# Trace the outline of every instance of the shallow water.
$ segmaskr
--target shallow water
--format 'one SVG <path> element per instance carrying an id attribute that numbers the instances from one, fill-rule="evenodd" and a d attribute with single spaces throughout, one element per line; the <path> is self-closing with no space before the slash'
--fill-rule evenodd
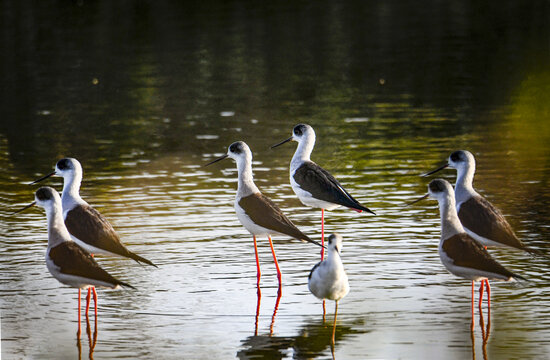
<path id="1" fill-rule="evenodd" d="M 534 248 L 549 251 L 550 99 L 550 46 L 547 2 L 503 2 L 493 5 L 458 2 L 421 2 L 423 6 L 352 1 L 261 5 L 239 2 L 183 5 L 136 2 L 62 4 L 57 8 L 41 4 L 28 9 L 16 1 L 3 2 L 3 93 L 0 132 L 0 313 L 3 358 L 194 358 L 198 359 L 257 358 L 329 358 L 333 303 L 327 302 L 327 322 L 323 324 L 321 304 L 307 289 L 307 274 L 319 259 L 318 248 L 277 235 L 273 240 L 283 275 L 282 297 L 277 298 L 277 279 L 267 240 L 259 238 L 262 279 L 259 312 L 252 236 L 239 224 L 233 209 L 237 172 L 232 159 L 204 168 L 234 141 L 245 140 L 253 150 L 255 183 L 286 212 L 302 231 L 317 239 L 320 235 L 320 211 L 302 206 L 289 185 L 288 168 L 296 143 L 272 150 L 268 147 L 288 137 L 295 123 L 306 122 L 316 129 L 317 141 L 312 159 L 331 171 L 353 196 L 377 213 L 377 217 L 342 209 L 326 212 L 326 233 L 338 232 L 344 236 L 343 260 L 352 290 L 339 306 L 334 357 L 342 359 L 417 358 L 545 358 L 550 350 L 548 260 L 508 249 L 490 250 L 505 266 L 531 280 L 526 285 L 494 283 L 489 326 L 485 303 L 483 307 L 483 328 L 476 308 L 474 332 L 470 330 L 470 283 L 447 274 L 438 257 L 439 221 L 436 202 L 427 200 L 409 208 L 403 205 L 425 193 L 429 179 L 417 176 L 440 165 L 453 150 L 468 149 L 477 157 L 476 188 L 503 211 L 521 239 Z M 26 184 L 51 170 L 62 156 L 78 157 L 85 171 L 80 195 L 110 219 L 128 248 L 158 264 L 158 270 L 129 260 L 97 257 L 103 267 L 138 290 L 99 290 L 99 318 L 90 317 L 89 338 L 84 317 L 81 340 L 77 342 L 76 290 L 62 286 L 48 274 L 44 260 L 47 239 L 45 213 L 36 208 L 12 217 L 11 212 L 32 201 L 35 188 Z M 437 175 L 454 182 L 455 172 L 447 169 Z M 43 183 L 62 190 L 60 177 Z"/>

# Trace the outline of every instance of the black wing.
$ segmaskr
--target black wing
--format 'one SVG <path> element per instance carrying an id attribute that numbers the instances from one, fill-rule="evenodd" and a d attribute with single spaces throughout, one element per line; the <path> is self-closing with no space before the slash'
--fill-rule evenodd
<path id="1" fill-rule="evenodd" d="M 310 193 L 317 199 L 344 206 L 352 209 L 370 212 L 370 213 L 375 214 L 369 209 L 362 205 L 349 194 L 334 177 L 334 176 L 314 162 L 308 161 L 310 162 L 305 162 L 294 172 L 294 179 L 300 186 L 304 190 Z"/>

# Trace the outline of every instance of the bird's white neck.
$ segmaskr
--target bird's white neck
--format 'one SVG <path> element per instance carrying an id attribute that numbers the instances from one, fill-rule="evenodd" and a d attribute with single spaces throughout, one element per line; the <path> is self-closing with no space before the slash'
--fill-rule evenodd
<path id="1" fill-rule="evenodd" d="M 237 192 L 238 196 L 242 197 L 250 195 L 259 192 L 259 190 L 255 184 L 253 180 L 252 163 L 252 159 L 247 157 L 244 161 L 237 161 L 238 177 L 238 188 Z"/>
<path id="2" fill-rule="evenodd" d="M 65 241 L 71 241 L 70 235 L 64 223 L 61 204 L 57 202 L 57 204 L 50 206 L 45 207 L 48 225 L 48 247 L 54 247 Z"/>
<path id="3" fill-rule="evenodd" d="M 299 142 L 296 150 L 291 161 L 291 167 L 298 167 L 302 163 L 306 161 L 311 161 L 310 158 L 312 152 L 315 144 L 315 136 L 311 134 Z"/>
<path id="4" fill-rule="evenodd" d="M 82 173 L 75 173 L 74 176 L 70 176 L 64 177 L 64 183 L 61 200 L 62 200 L 62 207 L 64 213 L 72 209 L 75 205 L 80 204 L 87 204 L 80 196 L 79 191 L 82 179 Z"/>
<path id="5" fill-rule="evenodd" d="M 329 248 L 327 252 L 326 253 L 326 257 L 325 261 L 326 261 L 334 266 L 343 266 L 341 259 L 340 254 L 335 248 Z"/>
<path id="6" fill-rule="evenodd" d="M 446 239 L 450 237 L 459 233 L 463 233 L 464 229 L 458 217 L 455 205 L 455 199 L 452 193 L 451 194 L 447 194 L 444 198 L 439 200 L 439 205 L 441 225 L 441 239 Z"/>
<path id="7" fill-rule="evenodd" d="M 461 203 L 467 200 L 471 197 L 478 194 L 473 187 L 473 182 L 475 171 L 475 164 L 469 163 L 464 167 L 457 169 L 457 178 L 455 186 L 455 197 L 457 203 Z"/>

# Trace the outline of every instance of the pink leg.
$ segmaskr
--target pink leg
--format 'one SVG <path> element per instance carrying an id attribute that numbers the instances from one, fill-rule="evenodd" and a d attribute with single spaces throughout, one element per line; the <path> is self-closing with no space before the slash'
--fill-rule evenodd
<path id="1" fill-rule="evenodd" d="M 491 291 L 490 287 L 489 282 L 488 280 L 485 280 L 487 292 L 488 304 L 488 308 L 490 312 L 491 300 Z"/>
<path id="2" fill-rule="evenodd" d="M 274 250 L 271 237 L 269 235 L 268 238 L 274 261 L 277 271 L 277 276 L 279 284 L 279 288 L 281 285 L 281 280 L 282 276 Z"/>
<path id="3" fill-rule="evenodd" d="M 480 286 L 479 291 L 480 293 L 479 306 L 481 309 L 483 295 L 484 281 L 485 280 L 482 280 Z M 487 246 L 484 246 L 484 249 L 487 250 Z"/>
<path id="4" fill-rule="evenodd" d="M 81 294 L 81 290 L 82 289 L 78 288 L 78 325 L 77 336 L 78 340 L 80 338 L 81 330 Z"/>
<path id="5" fill-rule="evenodd" d="M 86 306 L 85 315 L 88 316 L 89 306 L 90 306 L 91 292 L 91 287 L 88 287 L 88 290 L 86 298 Z"/>
<path id="6" fill-rule="evenodd" d="M 474 298 L 475 290 L 474 281 L 472 281 L 471 288 L 471 319 L 472 317 L 471 325 L 471 329 L 473 332 L 475 322 L 474 317 Z"/>
<path id="7" fill-rule="evenodd" d="M 261 297 L 261 295 L 259 293 L 260 280 L 261 276 L 261 272 L 259 263 L 259 259 L 257 245 L 256 237 L 257 236 L 253 235 L 254 246 L 256 263 L 257 267 L 257 284 L 259 297 Z"/>
<path id="8" fill-rule="evenodd" d="M 259 335 L 258 334 L 258 326 L 260 310 L 261 298 L 261 291 L 259 286 L 258 285 L 257 292 L 257 304 L 255 320 L 255 336 Z"/>
<path id="9" fill-rule="evenodd" d="M 97 318 L 97 295 L 95 287 L 92 287 L 93 296 L 94 300 L 94 304 L 95 318 Z"/>
<path id="10" fill-rule="evenodd" d="M 485 280 L 481 280 L 481 281 L 479 289 L 479 302 L 478 306 L 481 310 L 482 305 L 483 293 Z"/>

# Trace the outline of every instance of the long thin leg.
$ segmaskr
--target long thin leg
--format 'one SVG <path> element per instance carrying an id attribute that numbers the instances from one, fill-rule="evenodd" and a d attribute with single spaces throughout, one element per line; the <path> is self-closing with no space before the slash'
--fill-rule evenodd
<path id="1" fill-rule="evenodd" d="M 259 335 L 258 334 L 258 326 L 260 310 L 261 298 L 261 291 L 259 286 L 258 285 L 257 292 L 257 303 L 255 321 L 255 336 Z"/>
<path id="2" fill-rule="evenodd" d="M 334 321 L 332 335 L 332 344 L 334 347 L 335 341 L 335 333 L 337 317 L 338 303 L 337 299 L 335 302 L 335 308 Z"/>
<path id="3" fill-rule="evenodd" d="M 88 287 L 88 290 L 86 298 L 86 304 L 85 315 L 88 316 L 89 306 L 90 306 L 91 292 L 91 287 Z"/>
<path id="4" fill-rule="evenodd" d="M 80 339 L 81 331 L 81 290 L 82 289 L 78 288 L 78 325 L 77 334 L 77 338 Z"/>
<path id="5" fill-rule="evenodd" d="M 259 295 L 259 289 L 261 276 L 261 272 L 259 262 L 259 258 L 258 253 L 256 236 L 254 234 L 253 236 L 254 246 L 256 263 L 257 267 L 257 278 L 258 296 L 260 299 L 261 295 L 260 293 Z"/>
<path id="6" fill-rule="evenodd" d="M 481 310 L 482 305 L 483 293 L 485 280 L 481 280 L 479 290 L 479 301 L 478 306 Z"/>
<path id="7" fill-rule="evenodd" d="M 481 280 L 479 291 L 480 293 L 479 306 L 481 309 L 482 300 L 483 296 L 484 280 Z M 487 246 L 484 246 L 484 249 L 487 250 Z"/>
<path id="8" fill-rule="evenodd" d="M 474 314 L 474 296 L 475 290 L 474 281 L 472 281 L 471 288 L 471 320 L 472 318 L 471 325 L 471 329 L 473 332 L 475 323 Z"/>
<path id="9" fill-rule="evenodd" d="M 473 360 L 476 360 L 475 345 L 475 341 L 474 328 L 473 323 L 470 330 L 471 345 L 472 357 Z"/>
<path id="10" fill-rule="evenodd" d="M 485 280 L 485 285 L 487 285 L 487 306 L 490 310 L 491 308 L 491 285 L 489 285 L 489 280 Z"/>
<path id="11" fill-rule="evenodd" d="M 276 268 L 277 272 L 277 276 L 279 284 L 280 287 L 281 285 L 281 281 L 282 277 L 278 262 L 274 251 L 272 240 L 270 236 L 268 236 L 268 238 L 274 261 Z"/>
<path id="12" fill-rule="evenodd" d="M 97 318 L 97 295 L 95 287 L 92 287 L 93 296 L 94 300 L 94 306 L 95 318 Z"/>
<path id="13" fill-rule="evenodd" d="M 88 287 L 88 290 L 86 300 L 86 316 L 88 316 L 89 306 L 90 306 L 91 292 L 91 287 Z M 90 255 L 93 259 L 94 255 L 93 253 L 92 253 Z"/>

